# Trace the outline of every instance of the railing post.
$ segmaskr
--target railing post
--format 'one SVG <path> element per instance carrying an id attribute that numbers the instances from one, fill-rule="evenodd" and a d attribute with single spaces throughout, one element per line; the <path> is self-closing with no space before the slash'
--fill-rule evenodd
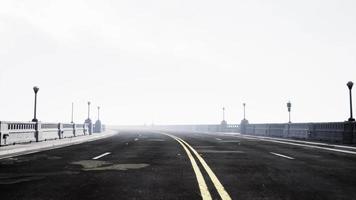
<path id="1" fill-rule="evenodd" d="M 342 136 L 343 141 L 341 141 L 345 144 L 352 144 L 354 139 L 353 138 L 353 134 L 354 130 L 355 122 L 351 121 L 346 121 L 345 123 L 344 121 L 344 125 L 343 138 Z"/>
<path id="2" fill-rule="evenodd" d="M 76 124 L 74 123 L 72 123 L 73 127 L 73 136 L 76 137 Z"/>
<path id="3" fill-rule="evenodd" d="M 242 134 L 246 134 L 246 128 L 248 127 L 246 127 L 248 124 L 248 120 L 244 119 L 242 121 L 241 119 L 240 128 L 240 133 Z"/>
<path id="4" fill-rule="evenodd" d="M 93 125 L 91 121 L 90 121 L 88 125 L 88 131 L 89 135 L 92 135 L 93 131 Z"/>
<path id="5" fill-rule="evenodd" d="M 58 124 L 58 131 L 59 139 L 62 139 L 63 137 L 63 124 L 59 123 Z"/>
<path id="6" fill-rule="evenodd" d="M 352 144 L 356 144 L 356 123 L 353 123 L 353 134 L 352 132 L 353 137 Z"/>
<path id="7" fill-rule="evenodd" d="M 2 137 L 3 133 L 3 132 L 2 128 L 3 130 L 2 125 L 3 127 L 1 120 L 0 123 L 0 146 L 2 146 L 2 139 L 3 135 Z"/>
<path id="8" fill-rule="evenodd" d="M 36 142 L 37 142 L 41 141 L 42 137 L 41 136 L 41 122 L 37 121 L 35 124 L 35 134 L 34 132 Z"/>
<path id="9" fill-rule="evenodd" d="M 87 132 L 86 126 L 86 123 L 84 123 L 83 126 L 83 132 L 85 136 Z"/>
<path id="10" fill-rule="evenodd" d="M 285 129 L 287 129 L 286 134 L 284 136 L 285 138 L 289 138 L 290 132 L 290 125 L 291 123 L 290 122 L 286 124 L 284 128 Z"/>
<path id="11" fill-rule="evenodd" d="M 5 145 L 6 145 L 6 140 L 9 135 L 8 126 L 8 124 L 6 122 L 0 121 L 0 146 Z"/>

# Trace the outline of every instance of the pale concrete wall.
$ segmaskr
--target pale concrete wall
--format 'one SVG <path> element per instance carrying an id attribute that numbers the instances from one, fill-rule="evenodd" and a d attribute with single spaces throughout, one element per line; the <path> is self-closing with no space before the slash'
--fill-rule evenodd
<path id="1" fill-rule="evenodd" d="M 310 140 L 317 140 L 331 142 L 351 144 L 356 144 L 356 122 L 330 122 L 328 123 L 292 123 L 270 124 L 241 124 L 241 126 L 245 126 L 240 130 L 246 130 L 241 132 L 243 134 L 253 135 L 274 137 L 285 138 L 292 138 Z"/>
<path id="2" fill-rule="evenodd" d="M 64 124 L 60 123 L 24 122 L 16 122 L 0 121 L 0 146 L 5 145 L 10 145 L 12 144 L 23 143 L 41 141 L 48 140 L 59 139 L 84 135 L 88 132 L 88 126 L 85 124 Z"/>

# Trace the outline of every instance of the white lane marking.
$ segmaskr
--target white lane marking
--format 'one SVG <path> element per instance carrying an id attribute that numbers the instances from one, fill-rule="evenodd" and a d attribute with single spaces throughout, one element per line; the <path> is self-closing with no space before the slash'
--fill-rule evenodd
<path id="1" fill-rule="evenodd" d="M 231 154 L 237 153 L 239 154 L 244 153 L 243 151 L 239 151 L 231 150 L 232 151 L 228 150 L 219 150 L 205 149 L 207 150 L 198 149 L 197 151 L 200 153 L 218 153 Z"/>
<path id="2" fill-rule="evenodd" d="M 281 157 L 293 160 L 294 158 L 281 154 L 276 153 L 272 152 L 270 152 L 271 154 Z"/>
<path id="3" fill-rule="evenodd" d="M 222 140 L 224 141 L 220 141 L 220 143 L 240 143 L 240 140 Z"/>
<path id="4" fill-rule="evenodd" d="M 217 138 L 215 138 L 216 140 L 221 141 L 223 139 Z"/>
<path id="5" fill-rule="evenodd" d="M 356 147 L 350 146 L 341 145 L 327 144 L 329 143 L 313 142 L 306 141 L 294 140 L 288 139 L 276 138 L 263 136 L 259 136 L 245 135 L 245 136 L 253 138 L 257 138 L 270 139 L 274 140 L 283 141 L 299 143 L 305 144 L 318 145 L 326 146 L 331 147 L 340 148 L 356 150 Z"/>
<path id="6" fill-rule="evenodd" d="M 105 153 L 100 155 L 93 158 L 91 159 L 96 160 L 105 156 L 111 154 L 111 152 L 107 152 Z"/>
<path id="7" fill-rule="evenodd" d="M 212 200 L 212 198 L 209 191 L 205 181 L 201 172 L 194 158 L 190 152 L 187 148 L 179 139 L 174 136 L 168 134 L 162 133 L 160 133 L 166 135 L 176 140 L 183 148 L 186 152 L 189 158 L 196 176 L 198 183 L 201 195 L 203 200 Z"/>
<path id="8" fill-rule="evenodd" d="M 146 141 L 159 142 L 164 142 L 166 140 L 162 139 L 149 139 Z"/>
<path id="9" fill-rule="evenodd" d="M 287 144 L 296 146 L 307 147 L 311 148 L 327 150 L 332 151 L 344 153 L 356 155 L 356 152 L 352 151 L 337 149 L 330 148 L 317 146 L 303 144 L 287 142 L 279 141 L 278 140 L 266 139 L 251 137 L 250 138 L 251 138 L 255 140 L 258 140 L 272 142 L 276 143 Z M 243 136 L 241 137 L 245 138 L 243 137 L 249 138 L 249 137 Z M 240 137 L 238 136 L 233 136 L 236 137 Z"/>

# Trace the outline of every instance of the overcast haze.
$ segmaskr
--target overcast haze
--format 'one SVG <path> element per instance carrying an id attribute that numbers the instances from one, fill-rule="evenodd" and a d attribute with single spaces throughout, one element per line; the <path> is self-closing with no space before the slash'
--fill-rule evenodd
<path id="1" fill-rule="evenodd" d="M 343 121 L 349 117 L 347 81 L 356 81 L 356 1 L 325 0 L 273 1 L 209 1 L 205 0 L 153 1 L 116 1 L 60 0 L 27 1 L 1 0 L 0 5 L 0 120 L 27 121 L 33 119 L 33 94 L 32 87 L 36 85 L 40 88 L 38 100 L 38 117 L 41 121 L 58 122 L 70 122 L 71 102 L 75 102 L 75 122 L 83 122 L 86 117 L 86 101 L 92 101 L 92 111 L 99 104 L 102 108 L 102 119 L 105 124 L 172 124 L 219 123 L 222 117 L 221 108 L 225 106 L 227 123 L 238 123 L 243 118 L 242 103 L 247 102 L 247 119 L 251 122 L 286 122 L 288 118 L 286 104 L 289 99 L 292 103 L 292 122 L 324 121 Z"/>

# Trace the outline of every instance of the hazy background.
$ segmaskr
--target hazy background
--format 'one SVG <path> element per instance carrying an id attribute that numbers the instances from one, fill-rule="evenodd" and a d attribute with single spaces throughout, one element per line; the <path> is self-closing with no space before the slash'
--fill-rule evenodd
<path id="1" fill-rule="evenodd" d="M 292 122 L 321 121 L 343 121 L 349 117 L 347 81 L 356 81 L 356 0 L 300 0 L 296 1 L 274 0 L 269 1 L 257 0 L 241 1 L 175 0 L 102 0 L 98 1 L 80 0 L 30 0 L 0 0 L 0 120 L 28 121 L 33 118 L 33 85 L 39 86 L 38 117 L 41 121 L 70 122 L 71 102 L 75 102 L 75 121 L 82 122 L 86 117 L 86 101 L 91 100 L 93 111 L 98 104 L 102 107 L 102 119 L 105 124 L 145 124 L 219 123 L 222 117 L 221 108 L 225 105 L 227 123 L 237 123 L 243 118 L 242 103 L 247 102 L 247 118 L 252 122 L 286 122 L 288 118 L 286 104 L 289 99 L 292 103 Z"/>

